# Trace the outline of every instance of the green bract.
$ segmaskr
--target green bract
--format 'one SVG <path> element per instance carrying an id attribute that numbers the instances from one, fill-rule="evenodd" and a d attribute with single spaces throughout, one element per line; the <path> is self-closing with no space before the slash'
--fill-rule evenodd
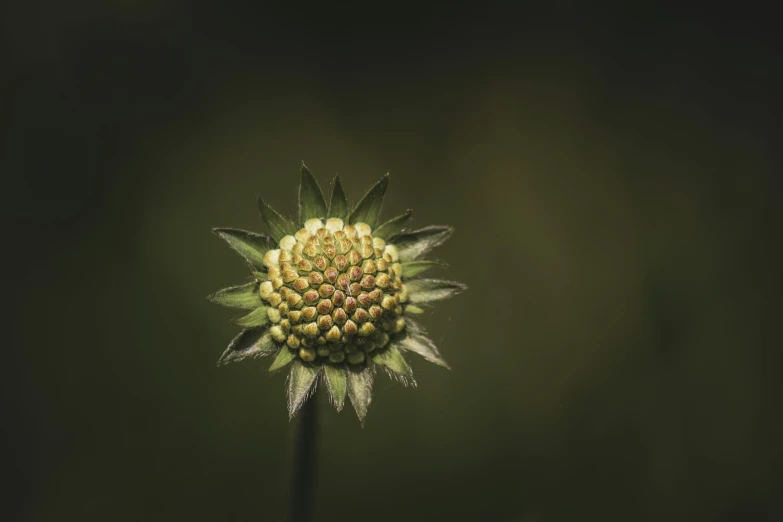
<path id="1" fill-rule="evenodd" d="M 332 403 L 338 411 L 342 409 L 347 395 L 361 421 L 365 419 L 371 400 L 375 372 L 379 367 L 404 384 L 416 385 L 405 355 L 408 351 L 417 353 L 429 361 L 448 368 L 447 364 L 423 329 L 410 315 L 424 312 L 421 307 L 452 296 L 466 288 L 457 282 L 420 277 L 424 272 L 441 264 L 420 258 L 450 237 L 454 229 L 443 226 L 432 226 L 412 231 L 402 230 L 413 212 L 408 211 L 381 224 L 379 220 L 384 196 L 388 183 L 388 174 L 375 184 L 353 208 L 348 205 L 340 180 L 336 177 L 328 206 L 318 183 L 302 163 L 297 224 L 292 222 L 259 198 L 259 209 L 270 236 L 228 228 L 217 228 L 213 231 L 248 262 L 254 281 L 224 289 L 208 297 L 212 302 L 246 311 L 232 322 L 244 329 L 230 344 L 218 361 L 218 365 L 247 358 L 274 355 L 270 373 L 285 368 L 289 371 L 287 394 L 289 413 L 292 417 L 314 391 L 319 377 L 324 380 Z"/>

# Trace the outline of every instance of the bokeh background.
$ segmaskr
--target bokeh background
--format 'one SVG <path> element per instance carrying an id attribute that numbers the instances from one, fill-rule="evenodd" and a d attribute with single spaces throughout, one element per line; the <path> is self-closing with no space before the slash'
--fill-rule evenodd
<path id="1" fill-rule="evenodd" d="M 392 175 L 385 216 L 415 208 L 415 225 L 454 224 L 458 234 L 435 253 L 452 266 L 438 275 L 467 282 L 469 292 L 443 304 L 424 319 L 454 371 L 414 360 L 418 389 L 378 379 L 373 408 L 363 429 L 349 408 L 338 414 L 322 403 L 316 520 L 683 521 L 773 520 L 781 515 L 780 330 L 780 95 L 783 85 L 774 19 L 761 13 L 665 11 L 661 6 L 544 10 L 540 7 L 334 6 L 185 3 L 171 0 L 79 1 L 39 0 L 3 6 L 1 110 L 6 342 L 4 362 L 5 516 L 18 521 L 285 520 L 294 423 L 287 420 L 282 376 L 267 377 L 265 360 L 215 369 L 215 361 L 233 335 L 232 312 L 205 301 L 206 294 L 246 279 L 244 264 L 209 231 L 215 225 L 261 230 L 255 199 L 259 194 L 284 212 L 294 214 L 299 162 L 304 160 L 327 190 L 338 171 L 354 201 L 385 171 Z"/>

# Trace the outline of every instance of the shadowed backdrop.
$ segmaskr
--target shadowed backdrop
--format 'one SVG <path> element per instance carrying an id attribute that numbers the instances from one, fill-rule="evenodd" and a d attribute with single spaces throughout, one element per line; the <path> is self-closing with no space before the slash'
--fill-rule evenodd
<path id="1" fill-rule="evenodd" d="M 337 172 L 353 202 L 382 174 L 391 172 L 384 217 L 414 208 L 415 225 L 452 224 L 457 234 L 434 254 L 451 265 L 437 275 L 466 282 L 469 291 L 439 306 L 423 320 L 454 370 L 412 360 L 418 388 L 405 388 L 379 376 L 372 408 L 363 429 L 352 411 L 322 408 L 316 520 L 493 520 L 531 522 L 586 520 L 771 520 L 782 513 L 779 404 L 780 219 L 779 96 L 783 84 L 773 26 L 729 13 L 691 14 L 638 7 L 636 12 L 474 8 L 392 7 L 369 10 L 144 1 L 59 3 L 44 0 L 3 7 L 0 142 L 8 320 L 5 364 L 6 472 L 13 475 L 6 510 L 10 520 L 285 520 L 294 424 L 287 417 L 282 376 L 267 376 L 268 359 L 215 369 L 217 358 L 238 329 L 228 324 L 233 312 L 207 302 L 206 295 L 247 278 L 242 262 L 209 229 L 227 225 L 261 232 L 256 196 L 293 216 L 300 160 L 304 160 L 327 191 Z"/>

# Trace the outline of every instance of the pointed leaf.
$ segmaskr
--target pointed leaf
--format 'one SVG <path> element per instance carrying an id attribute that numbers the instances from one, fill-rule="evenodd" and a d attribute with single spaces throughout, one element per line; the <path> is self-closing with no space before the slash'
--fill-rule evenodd
<path id="1" fill-rule="evenodd" d="M 409 379 L 413 380 L 412 370 L 398 348 L 392 345 L 386 349 L 377 352 L 373 352 L 372 359 L 374 363 L 385 367 L 402 377 L 404 382 Z"/>
<path id="2" fill-rule="evenodd" d="M 307 219 L 318 218 L 324 218 L 327 213 L 326 203 L 324 199 L 322 191 L 317 181 L 302 161 L 301 172 L 301 176 L 299 192 L 299 223 L 302 227 Z"/>
<path id="3" fill-rule="evenodd" d="M 262 282 L 268 280 L 268 274 L 265 272 L 259 272 L 253 271 L 252 274 L 258 282 Z"/>
<path id="4" fill-rule="evenodd" d="M 258 289 L 258 281 L 222 289 L 207 297 L 207 299 L 213 302 L 224 306 L 249 310 L 253 310 L 263 305 L 263 302 L 260 297 Z"/>
<path id="5" fill-rule="evenodd" d="M 251 330 L 244 330 L 232 340 L 228 347 L 221 356 L 216 364 L 219 366 L 249 358 L 253 358 L 273 354 L 277 347 L 268 331 L 257 329 Z"/>
<path id="6" fill-rule="evenodd" d="M 375 228 L 381 211 L 384 195 L 388 185 L 389 175 L 385 174 L 376 184 L 372 186 L 361 200 L 357 204 L 348 216 L 347 221 L 351 224 L 362 222 L 368 224 L 371 228 Z"/>
<path id="7" fill-rule="evenodd" d="M 409 302 L 413 304 L 437 301 L 446 299 L 453 296 L 467 288 L 464 284 L 452 281 L 432 279 L 417 279 L 405 282 L 405 285 L 409 293 Z"/>
<path id="8" fill-rule="evenodd" d="M 346 371 L 343 365 L 336 366 L 331 364 L 324 364 L 324 373 L 327 386 L 331 401 L 335 407 L 339 412 L 343 408 L 347 389 L 347 382 Z"/>
<path id="9" fill-rule="evenodd" d="M 370 369 L 365 367 L 360 369 L 348 368 L 346 372 L 347 382 L 347 393 L 362 425 L 365 418 L 372 400 L 372 391 L 374 375 Z"/>
<path id="10" fill-rule="evenodd" d="M 445 266 L 444 264 L 434 261 L 411 261 L 413 262 L 402 263 L 402 276 L 406 278 L 410 278 L 420 274 L 429 269 L 436 266 Z"/>
<path id="11" fill-rule="evenodd" d="M 265 253 L 270 249 L 275 248 L 275 244 L 272 239 L 266 236 L 243 230 L 228 228 L 214 228 L 213 232 L 227 242 L 229 246 L 239 254 L 249 263 L 257 269 L 264 269 L 263 258 Z"/>
<path id="12" fill-rule="evenodd" d="M 403 233 L 396 236 L 392 242 L 397 247 L 401 262 L 406 262 L 415 260 L 446 241 L 454 232 L 453 227 L 433 225 L 415 231 Z"/>
<path id="13" fill-rule="evenodd" d="M 267 313 L 268 307 L 264 306 L 261 306 L 243 317 L 232 320 L 232 324 L 246 328 L 253 328 L 265 325 L 268 321 L 268 317 Z"/>
<path id="14" fill-rule="evenodd" d="M 345 219 L 348 214 L 348 204 L 339 176 L 336 176 L 334 183 L 327 217 Z"/>
<path id="15" fill-rule="evenodd" d="M 268 371 L 271 373 L 276 371 L 284 367 L 294 360 L 297 353 L 286 346 L 283 346 L 278 353 L 275 359 L 270 367 Z"/>
<path id="16" fill-rule="evenodd" d="M 297 360 L 293 363 L 288 379 L 288 404 L 289 416 L 293 417 L 298 410 L 311 395 L 315 390 L 316 379 L 320 371 L 320 367 Z"/>
<path id="17" fill-rule="evenodd" d="M 387 240 L 391 238 L 395 235 L 400 232 L 412 215 L 413 211 L 409 209 L 404 213 L 395 217 L 379 226 L 377 229 L 372 232 L 373 237 L 378 237 L 382 239 Z"/>
<path id="18" fill-rule="evenodd" d="M 433 342 L 425 336 L 417 333 L 408 333 L 405 337 L 394 343 L 401 349 L 417 353 L 429 361 L 448 369 L 452 369 L 442 356 Z"/>
<path id="19" fill-rule="evenodd" d="M 266 226 L 273 240 L 277 243 L 286 235 L 293 235 L 297 230 L 296 226 L 289 220 L 281 215 L 259 197 L 258 204 L 262 219 Z"/>

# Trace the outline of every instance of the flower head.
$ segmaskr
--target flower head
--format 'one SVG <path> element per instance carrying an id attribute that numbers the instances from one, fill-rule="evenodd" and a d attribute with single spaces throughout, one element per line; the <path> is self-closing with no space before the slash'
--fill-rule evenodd
<path id="1" fill-rule="evenodd" d="M 453 229 L 445 226 L 432 226 L 413 231 L 403 230 L 412 214 L 410 210 L 377 226 L 389 175 L 375 184 L 353 208 L 349 207 L 338 177 L 328 206 L 319 185 L 303 163 L 299 193 L 299 215 L 297 224 L 282 216 L 259 198 L 259 207 L 269 235 L 228 228 L 217 228 L 213 231 L 248 262 L 254 279 L 250 282 L 221 290 L 209 297 L 214 302 L 249 312 L 233 321 L 244 330 L 229 343 L 218 364 L 268 355 L 274 355 L 270 373 L 286 368 L 289 372 L 287 391 L 289 413 L 292 417 L 314 391 L 320 376 L 324 380 L 333 405 L 341 411 L 347 394 L 360 420 L 364 420 L 371 402 L 374 377 L 379 367 L 404 384 L 416 384 L 404 353 L 413 351 L 433 363 L 449 367 L 423 328 L 413 318 L 433 302 L 447 298 L 463 290 L 465 286 L 456 282 L 419 277 L 424 272 L 440 263 L 419 259 L 451 236 Z"/>

